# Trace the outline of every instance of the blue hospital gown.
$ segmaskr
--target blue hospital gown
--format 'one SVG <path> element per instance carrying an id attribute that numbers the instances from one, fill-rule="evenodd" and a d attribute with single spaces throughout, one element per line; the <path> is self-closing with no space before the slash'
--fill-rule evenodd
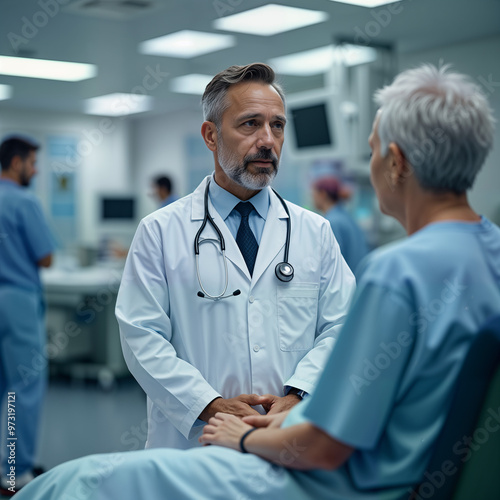
<path id="1" fill-rule="evenodd" d="M 358 266 L 362 260 L 370 250 L 365 234 L 351 215 L 338 203 L 325 214 L 325 218 L 329 221 L 344 258 L 352 271 L 358 278 Z"/>
<path id="2" fill-rule="evenodd" d="M 357 448 L 344 466 L 334 471 L 295 471 L 274 466 L 257 457 L 214 446 L 186 451 L 159 449 L 113 455 L 98 455 L 63 464 L 31 483 L 16 497 L 20 500 L 53 500 L 65 498 L 99 500 L 147 498 L 151 500 L 213 499 L 336 500 L 407 498 L 410 487 L 421 480 L 435 440 L 442 426 L 450 401 L 453 385 L 472 339 L 482 324 L 493 315 L 500 313 L 500 229 L 483 217 L 480 223 L 442 222 L 429 225 L 408 238 L 372 253 L 362 264 L 361 276 L 351 310 L 336 346 L 313 394 L 290 412 L 284 426 L 310 421 L 336 439 Z"/>

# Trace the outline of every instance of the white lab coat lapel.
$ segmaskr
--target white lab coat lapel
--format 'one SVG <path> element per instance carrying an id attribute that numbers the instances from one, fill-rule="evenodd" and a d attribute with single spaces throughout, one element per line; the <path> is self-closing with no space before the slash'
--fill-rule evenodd
<path id="1" fill-rule="evenodd" d="M 246 264 L 239 248 L 235 240 L 224 221 L 214 207 L 209 196 L 208 200 L 209 212 L 223 236 L 225 243 L 225 250 L 227 259 L 229 260 L 242 271 L 250 282 L 251 278 Z M 212 176 L 207 176 L 196 189 L 193 194 L 192 209 L 192 215 L 191 217 L 193 221 L 198 220 L 202 221 L 204 217 L 204 195 L 208 179 L 212 179 L 213 182 Z M 201 236 L 201 239 L 208 237 L 217 238 L 217 234 L 209 222 L 207 224 Z"/>
<path id="2" fill-rule="evenodd" d="M 280 251 L 283 251 L 286 239 L 286 220 L 288 217 L 280 201 L 274 193 L 271 188 L 267 188 L 270 192 L 270 205 L 257 256 L 252 279 L 252 284 L 255 284 L 275 258 Z"/>

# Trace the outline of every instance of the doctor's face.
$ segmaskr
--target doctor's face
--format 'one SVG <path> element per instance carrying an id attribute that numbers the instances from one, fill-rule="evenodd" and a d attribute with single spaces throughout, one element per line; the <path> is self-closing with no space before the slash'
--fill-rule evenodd
<path id="1" fill-rule="evenodd" d="M 279 95 L 271 85 L 254 82 L 242 82 L 230 88 L 227 95 L 230 105 L 223 115 L 220 129 L 217 134 L 217 160 L 220 167 L 229 180 L 240 186 L 250 190 L 259 190 L 269 185 L 276 175 L 279 167 L 279 161 L 284 138 L 284 129 L 286 120 L 283 103 Z"/>

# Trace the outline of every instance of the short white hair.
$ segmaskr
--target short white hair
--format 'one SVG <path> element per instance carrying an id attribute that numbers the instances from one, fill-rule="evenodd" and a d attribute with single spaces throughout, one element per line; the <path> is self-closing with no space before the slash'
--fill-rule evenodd
<path id="1" fill-rule="evenodd" d="M 490 106 L 480 87 L 469 79 L 466 75 L 450 72 L 448 65 L 438 68 L 428 63 L 417 68 L 404 71 L 396 77 L 393 83 L 378 90 L 375 94 L 375 100 L 381 110 L 378 125 L 378 133 L 381 143 L 381 152 L 385 157 L 390 143 L 395 142 L 411 165 L 418 180 L 423 188 L 438 191 L 451 191 L 461 194 L 471 187 L 493 144 L 494 120 Z"/>

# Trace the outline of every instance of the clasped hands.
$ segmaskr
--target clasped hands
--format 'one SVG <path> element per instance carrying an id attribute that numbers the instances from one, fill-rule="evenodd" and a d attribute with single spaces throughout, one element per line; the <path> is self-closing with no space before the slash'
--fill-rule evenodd
<path id="1" fill-rule="evenodd" d="M 276 428 L 280 427 L 290 409 L 301 400 L 298 396 L 291 394 L 281 397 L 268 394 L 261 396 L 254 394 L 248 395 L 244 394 L 235 398 L 229 399 L 218 398 L 212 401 L 201 414 L 200 418 L 208 423 L 204 428 L 203 434 L 198 441 L 204 445 L 213 444 L 239 450 L 241 436 L 252 427 L 259 427 Z M 261 415 L 250 406 L 262 405 L 268 415 Z"/>

